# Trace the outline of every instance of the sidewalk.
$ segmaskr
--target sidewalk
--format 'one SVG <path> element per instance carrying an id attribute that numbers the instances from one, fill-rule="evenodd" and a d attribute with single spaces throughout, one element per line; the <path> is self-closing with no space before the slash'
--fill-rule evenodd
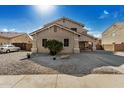
<path id="1" fill-rule="evenodd" d="M 0 87 L 13 88 L 70 88 L 68 87 L 75 88 L 91 88 L 96 87 L 94 88 L 105 87 L 124 87 L 124 75 L 109 75 L 111 74 L 107 75 L 108 74 L 102 75 L 97 75 L 93 74 L 81 77 L 77 77 L 63 74 L 56 75 L 58 74 L 51 75 L 47 75 L 43 74 L 45 75 L 8 75 L 8 76 L 6 75 L 0 76 Z"/>

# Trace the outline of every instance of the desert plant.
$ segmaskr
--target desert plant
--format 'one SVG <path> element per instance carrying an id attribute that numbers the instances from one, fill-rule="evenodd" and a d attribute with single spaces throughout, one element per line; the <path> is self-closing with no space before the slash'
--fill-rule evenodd
<path id="1" fill-rule="evenodd" d="M 27 57 L 28 59 L 32 56 L 31 55 L 30 53 L 27 53 Z"/>
<path id="2" fill-rule="evenodd" d="M 55 55 L 60 52 L 63 48 L 63 43 L 59 41 L 55 40 L 48 40 L 46 43 L 45 48 L 48 48 L 50 51 L 50 55 Z"/>

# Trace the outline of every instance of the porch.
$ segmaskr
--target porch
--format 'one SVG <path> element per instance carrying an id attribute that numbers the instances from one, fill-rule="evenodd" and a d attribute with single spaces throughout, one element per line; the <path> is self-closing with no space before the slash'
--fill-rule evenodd
<path id="1" fill-rule="evenodd" d="M 86 41 L 79 41 L 79 46 L 80 52 L 83 51 L 92 51 L 93 43 L 94 42 Z"/>

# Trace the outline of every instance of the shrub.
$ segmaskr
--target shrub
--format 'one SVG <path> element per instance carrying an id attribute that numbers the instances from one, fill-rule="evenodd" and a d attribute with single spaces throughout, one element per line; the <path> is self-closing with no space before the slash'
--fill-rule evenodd
<path id="1" fill-rule="evenodd" d="M 31 58 L 31 54 L 29 53 L 27 53 L 27 57 L 28 59 Z"/>
<path id="2" fill-rule="evenodd" d="M 63 43 L 59 41 L 55 40 L 48 40 L 46 43 L 45 48 L 48 48 L 50 51 L 50 55 L 55 55 L 60 52 L 63 48 Z"/>

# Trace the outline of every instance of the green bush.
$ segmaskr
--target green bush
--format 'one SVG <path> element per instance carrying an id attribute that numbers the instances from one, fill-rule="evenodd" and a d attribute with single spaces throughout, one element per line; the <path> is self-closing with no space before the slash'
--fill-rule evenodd
<path id="1" fill-rule="evenodd" d="M 63 43 L 59 41 L 55 40 L 48 40 L 46 43 L 45 48 L 48 48 L 50 51 L 50 55 L 55 55 L 60 52 L 63 48 Z"/>

